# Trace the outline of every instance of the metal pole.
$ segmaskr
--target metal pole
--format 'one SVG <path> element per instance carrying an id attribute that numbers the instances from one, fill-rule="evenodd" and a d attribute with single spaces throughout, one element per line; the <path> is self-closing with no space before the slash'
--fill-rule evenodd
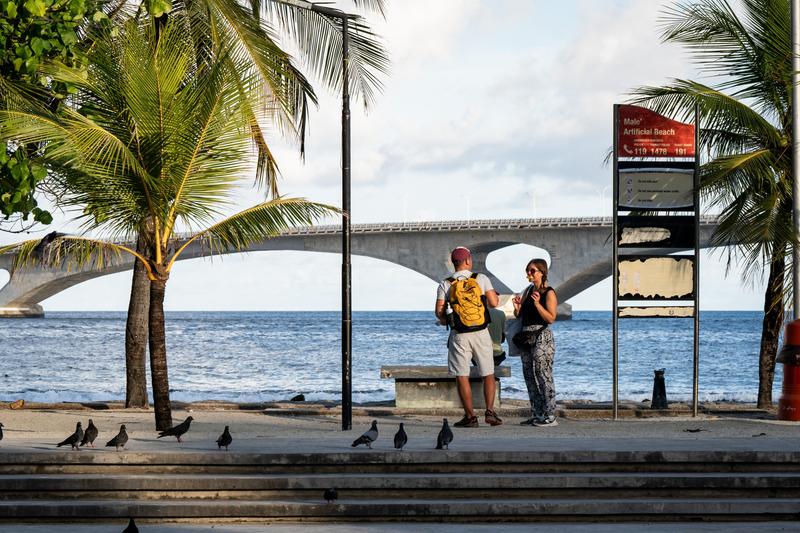
<path id="1" fill-rule="evenodd" d="M 699 342 L 700 312 L 699 276 L 700 248 L 700 231 L 699 178 L 700 168 L 699 161 L 700 147 L 699 143 L 700 125 L 699 119 L 700 115 L 699 104 L 695 104 L 695 134 L 694 138 L 695 150 L 694 181 L 693 201 L 694 205 L 694 217 L 695 243 L 693 273 L 694 307 L 694 331 L 693 370 L 693 417 L 698 416 L 699 386 Z"/>
<path id="2" fill-rule="evenodd" d="M 342 22 L 342 85 L 342 208 L 343 212 L 342 219 L 342 430 L 346 431 L 352 429 L 352 364 L 351 355 L 352 341 L 351 282 L 352 277 L 351 266 L 350 227 L 351 201 L 351 154 L 349 76 L 349 43 L 348 20 L 346 15 L 341 18 Z"/>
<path id="3" fill-rule="evenodd" d="M 792 29 L 792 136 L 793 148 L 792 152 L 793 162 L 792 168 L 793 176 L 793 218 L 795 235 L 800 235 L 800 104 L 800 88 L 798 87 L 800 66 L 800 0 L 792 0 L 791 5 Z M 793 253 L 793 298 L 794 320 L 800 319 L 800 251 L 794 246 Z"/>
<path id="4" fill-rule="evenodd" d="M 618 157 L 619 105 L 615 104 L 613 114 L 613 207 L 612 238 L 613 242 L 612 265 L 612 397 L 613 419 L 618 420 L 618 236 L 618 208 L 619 186 Z"/>

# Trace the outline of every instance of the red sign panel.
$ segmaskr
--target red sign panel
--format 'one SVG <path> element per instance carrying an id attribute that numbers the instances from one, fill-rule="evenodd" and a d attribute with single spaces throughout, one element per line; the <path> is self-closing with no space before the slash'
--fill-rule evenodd
<path id="1" fill-rule="evenodd" d="M 682 123 L 665 117 L 645 108 L 629 105 L 619 105 L 618 110 L 618 128 L 617 151 L 618 157 L 629 158 L 641 157 L 646 158 L 689 158 L 695 156 L 695 125 Z"/>

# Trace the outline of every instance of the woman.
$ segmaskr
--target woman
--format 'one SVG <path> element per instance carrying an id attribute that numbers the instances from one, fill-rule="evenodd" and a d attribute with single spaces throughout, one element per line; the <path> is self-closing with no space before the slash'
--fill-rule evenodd
<path id="1" fill-rule="evenodd" d="M 536 258 L 530 261 L 526 267 L 527 277 L 531 284 L 521 294 L 513 297 L 514 315 L 522 320 L 522 332 L 532 332 L 534 337 L 533 343 L 527 348 L 519 346 L 524 377 L 532 407 L 532 416 L 520 424 L 547 427 L 557 425 L 555 414 L 556 407 L 555 392 L 552 369 L 555 350 L 554 337 L 549 327 L 556 319 L 558 301 L 555 292 L 547 283 L 548 266 L 545 260 Z"/>

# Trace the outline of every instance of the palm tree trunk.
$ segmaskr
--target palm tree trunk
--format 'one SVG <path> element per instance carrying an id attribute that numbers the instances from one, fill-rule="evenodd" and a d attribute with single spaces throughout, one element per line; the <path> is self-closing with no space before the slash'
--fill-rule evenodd
<path id="1" fill-rule="evenodd" d="M 134 264 L 132 283 L 126 326 L 125 348 L 126 368 L 126 408 L 144 408 L 148 407 L 146 371 L 146 356 L 148 333 L 148 320 L 150 297 L 150 283 L 144 266 L 138 259 Z M 138 238 L 136 251 L 146 257 L 149 256 L 145 238 L 140 234 Z"/>
<path id="2" fill-rule="evenodd" d="M 759 359 L 759 371 L 758 408 L 772 408 L 772 393 L 778 344 L 784 317 L 784 306 L 783 297 L 785 256 L 780 249 L 770 260 L 770 269 L 767 287 L 765 292 L 764 313 Z"/>
<path id="3" fill-rule="evenodd" d="M 155 415 L 156 429 L 160 431 L 172 427 L 171 410 L 166 352 L 164 312 L 163 308 L 166 280 L 162 279 L 150 281 L 149 333 L 149 339 L 151 374 Z"/>

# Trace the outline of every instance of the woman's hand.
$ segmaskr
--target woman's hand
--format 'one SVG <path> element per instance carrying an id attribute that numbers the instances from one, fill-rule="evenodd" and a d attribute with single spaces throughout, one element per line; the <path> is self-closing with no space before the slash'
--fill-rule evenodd
<path id="1" fill-rule="evenodd" d="M 541 295 L 538 290 L 534 290 L 531 294 L 531 298 L 533 299 L 534 303 L 536 303 L 540 302 L 541 298 Z"/>
<path id="2" fill-rule="evenodd" d="M 515 293 L 512 299 L 512 303 L 514 308 L 514 316 L 518 316 L 521 306 L 522 301 L 521 300 L 521 295 Z"/>

